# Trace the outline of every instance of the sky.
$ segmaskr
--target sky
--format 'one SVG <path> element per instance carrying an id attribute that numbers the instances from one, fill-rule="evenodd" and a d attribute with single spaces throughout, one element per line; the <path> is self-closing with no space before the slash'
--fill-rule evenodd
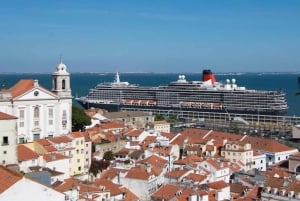
<path id="1" fill-rule="evenodd" d="M 71 72 L 202 72 L 202 69 L 211 69 L 215 72 L 273 72 L 300 71 L 300 0 L 294 0 L 180 0 L 53 0 L 2 0 L 0 8 L 0 72 L 53 72 L 61 57 Z"/>

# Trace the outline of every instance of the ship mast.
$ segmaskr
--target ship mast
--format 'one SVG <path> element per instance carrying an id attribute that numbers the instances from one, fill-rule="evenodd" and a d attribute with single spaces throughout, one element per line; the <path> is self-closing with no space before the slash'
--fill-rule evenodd
<path id="1" fill-rule="evenodd" d="M 116 83 L 120 83 L 120 79 L 118 71 L 115 76 L 115 81 Z"/>

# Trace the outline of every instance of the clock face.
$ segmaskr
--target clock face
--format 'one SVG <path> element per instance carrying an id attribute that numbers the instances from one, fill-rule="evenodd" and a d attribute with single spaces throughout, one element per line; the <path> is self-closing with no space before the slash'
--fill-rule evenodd
<path id="1" fill-rule="evenodd" d="M 39 94 L 38 90 L 37 92 L 36 90 L 34 93 L 35 96 L 38 96 Z"/>

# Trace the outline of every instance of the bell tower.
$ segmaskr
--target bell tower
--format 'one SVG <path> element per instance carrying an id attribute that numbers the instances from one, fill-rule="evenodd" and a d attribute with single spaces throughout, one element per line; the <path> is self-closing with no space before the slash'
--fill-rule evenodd
<path id="1" fill-rule="evenodd" d="M 56 71 L 52 74 L 52 92 L 53 92 L 59 96 L 61 98 L 70 98 L 72 97 L 71 93 L 70 82 L 70 75 L 67 71 L 67 67 L 66 66 L 62 61 L 62 58 L 60 62 L 56 67 Z"/>

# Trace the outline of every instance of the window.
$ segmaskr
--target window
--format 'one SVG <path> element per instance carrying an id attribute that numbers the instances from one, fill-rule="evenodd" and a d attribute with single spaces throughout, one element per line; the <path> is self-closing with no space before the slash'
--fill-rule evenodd
<path id="1" fill-rule="evenodd" d="M 39 121 L 37 120 L 34 121 L 34 126 L 37 127 L 39 126 Z"/>
<path id="2" fill-rule="evenodd" d="M 25 138 L 24 137 L 20 137 L 19 140 L 20 145 L 21 144 L 25 143 Z"/>
<path id="3" fill-rule="evenodd" d="M 63 119 L 66 119 L 67 115 L 67 114 L 66 110 L 63 110 L 63 114 L 62 115 Z"/>
<path id="4" fill-rule="evenodd" d="M 77 163 L 80 163 L 80 159 L 77 159 Z"/>
<path id="5" fill-rule="evenodd" d="M 63 129 L 66 129 L 67 127 L 67 111 L 65 110 L 63 110 L 62 117 L 62 123 Z"/>
<path id="6" fill-rule="evenodd" d="M 25 114 L 24 116 L 25 111 L 23 109 L 22 108 L 19 112 L 19 117 L 20 119 L 24 119 Z"/>
<path id="7" fill-rule="evenodd" d="M 65 80 L 62 80 L 62 89 L 65 89 Z"/>
<path id="8" fill-rule="evenodd" d="M 77 148 L 76 153 L 79 154 L 79 150 Z"/>
<path id="9" fill-rule="evenodd" d="M 49 118 L 53 118 L 53 108 L 49 108 L 48 112 Z"/>
<path id="10" fill-rule="evenodd" d="M 57 81 L 56 77 L 53 81 L 55 91 L 57 88 Z"/>
<path id="11" fill-rule="evenodd" d="M 24 122 L 22 121 L 20 122 L 19 123 L 19 127 L 22 128 L 24 127 Z"/>
<path id="12" fill-rule="evenodd" d="M 33 134 L 33 138 L 34 140 L 39 139 L 40 139 L 40 134 Z"/>
<path id="13" fill-rule="evenodd" d="M 79 166 L 78 169 L 78 171 L 81 171 L 81 166 Z"/>
<path id="14" fill-rule="evenodd" d="M 3 150 L 3 154 L 7 154 L 7 153 L 6 149 L 4 152 Z"/>
<path id="15" fill-rule="evenodd" d="M 8 136 L 3 136 L 2 143 L 2 145 L 9 145 L 9 143 Z"/>
<path id="16" fill-rule="evenodd" d="M 36 106 L 34 108 L 34 118 L 39 118 L 39 114 L 40 110 L 39 112 L 39 108 L 40 107 Z"/>
<path id="17" fill-rule="evenodd" d="M 49 120 L 49 124 L 50 126 L 53 125 L 53 120 L 51 120 L 53 119 Z"/>

